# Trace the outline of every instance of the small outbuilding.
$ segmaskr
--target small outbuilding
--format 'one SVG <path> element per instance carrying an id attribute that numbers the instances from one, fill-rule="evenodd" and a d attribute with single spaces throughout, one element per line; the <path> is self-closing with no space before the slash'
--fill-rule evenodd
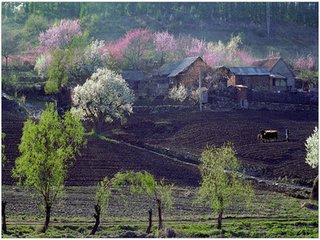
<path id="1" fill-rule="evenodd" d="M 267 69 L 259 67 L 230 67 L 230 73 L 228 81 L 228 86 L 234 86 L 239 85 L 246 86 L 250 89 L 256 90 L 259 91 L 269 91 L 271 83 L 270 82 L 270 73 Z"/>

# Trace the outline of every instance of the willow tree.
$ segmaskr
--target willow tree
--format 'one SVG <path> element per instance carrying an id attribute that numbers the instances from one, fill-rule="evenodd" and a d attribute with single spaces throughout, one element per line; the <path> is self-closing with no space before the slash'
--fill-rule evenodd
<path id="1" fill-rule="evenodd" d="M 56 200 L 63 192 L 65 179 L 69 168 L 73 165 L 76 155 L 80 154 L 80 148 L 85 144 L 84 133 L 84 128 L 77 117 L 68 112 L 61 119 L 54 108 L 54 104 L 48 104 L 42 114 L 39 121 L 35 122 L 29 119 L 24 123 L 23 132 L 19 146 L 20 156 L 16 159 L 15 166 L 13 170 L 13 177 L 18 179 L 19 184 L 31 187 L 42 196 L 46 216 L 43 231 L 44 233 L 48 228 L 50 220 L 51 209 Z"/>
<path id="2" fill-rule="evenodd" d="M 236 158 L 236 154 L 232 144 L 228 143 L 219 148 L 212 146 L 207 146 L 201 155 L 200 173 L 202 178 L 198 194 L 198 201 L 203 202 L 213 209 L 218 215 L 217 222 L 217 228 L 221 230 L 222 224 L 223 214 L 228 206 L 235 202 L 246 200 L 249 203 L 253 195 L 253 191 L 252 187 L 244 182 L 239 176 L 238 169 L 239 171 L 240 165 L 238 159 Z"/>
<path id="3" fill-rule="evenodd" d="M 109 204 L 109 200 L 111 196 L 111 181 L 107 178 L 109 177 L 105 177 L 103 180 L 98 183 L 97 188 L 95 199 L 95 207 L 94 205 L 95 212 L 94 217 L 96 221 L 94 226 L 90 233 L 90 235 L 95 235 L 96 232 L 100 223 L 100 217 L 103 212 L 107 209 Z"/>
<path id="4" fill-rule="evenodd" d="M 154 176 L 149 173 L 145 171 L 137 172 L 129 171 L 124 172 L 119 172 L 114 176 L 113 180 L 113 186 L 118 187 L 125 186 L 129 187 L 129 189 L 132 193 L 146 195 L 150 200 L 154 202 L 157 208 L 158 212 L 158 230 L 163 229 L 163 213 L 164 209 L 172 207 L 173 200 L 172 193 L 173 184 L 165 184 L 164 179 L 157 181 Z M 152 219 L 149 216 L 149 225 L 146 233 L 150 233 Z"/>

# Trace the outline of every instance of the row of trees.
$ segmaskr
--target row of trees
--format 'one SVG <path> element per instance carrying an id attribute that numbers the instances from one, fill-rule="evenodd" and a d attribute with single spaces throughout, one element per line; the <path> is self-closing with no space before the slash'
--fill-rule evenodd
<path id="1" fill-rule="evenodd" d="M 83 18 L 89 15 L 95 14 L 101 16 L 138 16 L 142 17 L 147 15 L 155 17 L 162 20 L 179 21 L 197 21 L 201 20 L 206 21 L 220 20 L 225 21 L 251 21 L 257 23 L 265 23 L 266 17 L 266 8 L 267 4 L 263 2 L 258 3 L 230 2 L 198 3 L 193 2 L 185 3 L 142 2 L 138 3 L 134 2 L 123 2 L 119 3 L 113 2 L 107 3 L 71 2 L 67 3 L 59 2 L 25 2 L 22 4 L 18 2 L 3 3 L 2 10 L 3 17 L 11 17 L 15 14 L 20 14 L 22 19 L 27 17 L 32 14 L 43 16 L 53 19 L 58 18 Z M 275 21 L 284 21 L 296 23 L 314 27 L 318 27 L 318 3 L 314 2 L 272 2 L 270 5 L 271 18 Z"/>

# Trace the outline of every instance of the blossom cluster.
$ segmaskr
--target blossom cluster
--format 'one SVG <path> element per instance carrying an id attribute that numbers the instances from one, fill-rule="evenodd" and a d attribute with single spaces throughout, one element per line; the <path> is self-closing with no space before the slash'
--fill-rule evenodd
<path id="1" fill-rule="evenodd" d="M 40 33 L 39 38 L 39 47 L 44 50 L 47 50 L 59 48 L 64 48 L 71 41 L 74 36 L 79 36 L 82 34 L 80 26 L 80 20 L 68 20 L 62 19 L 59 24 L 54 26 L 50 28 L 45 32 Z"/>

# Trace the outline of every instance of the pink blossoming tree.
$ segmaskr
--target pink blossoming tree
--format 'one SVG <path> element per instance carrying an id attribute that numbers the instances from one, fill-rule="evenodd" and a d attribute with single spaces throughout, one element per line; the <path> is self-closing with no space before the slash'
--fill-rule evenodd
<path id="1" fill-rule="evenodd" d="M 312 83 L 314 84 L 318 83 L 318 74 L 315 68 L 316 68 L 315 64 L 316 62 L 314 58 L 310 53 L 309 55 L 305 56 L 299 56 L 295 59 L 293 61 L 292 65 L 295 72 L 298 77 L 308 83 Z"/>
<path id="2" fill-rule="evenodd" d="M 79 36 L 82 34 L 80 26 L 80 20 L 68 20 L 62 19 L 59 24 L 55 25 L 47 30 L 46 32 L 41 32 L 39 36 L 39 47 L 45 51 L 46 50 L 50 50 L 58 48 L 65 48 L 70 41 L 71 41 L 74 36 Z"/>
<path id="3" fill-rule="evenodd" d="M 142 69 L 146 67 L 151 62 L 153 57 L 152 54 L 152 50 L 154 49 L 153 42 L 153 34 L 149 30 L 145 29 L 135 29 L 127 32 L 124 37 L 121 38 L 115 42 L 107 44 L 108 53 L 109 57 L 108 61 L 117 61 L 121 68 Z"/>
<path id="4" fill-rule="evenodd" d="M 169 61 L 173 59 L 174 58 L 174 54 L 177 49 L 177 43 L 173 35 L 168 33 L 168 31 L 164 32 L 158 32 L 154 33 L 154 41 L 155 49 L 160 59 L 160 64 L 162 65 L 165 61 Z"/>

